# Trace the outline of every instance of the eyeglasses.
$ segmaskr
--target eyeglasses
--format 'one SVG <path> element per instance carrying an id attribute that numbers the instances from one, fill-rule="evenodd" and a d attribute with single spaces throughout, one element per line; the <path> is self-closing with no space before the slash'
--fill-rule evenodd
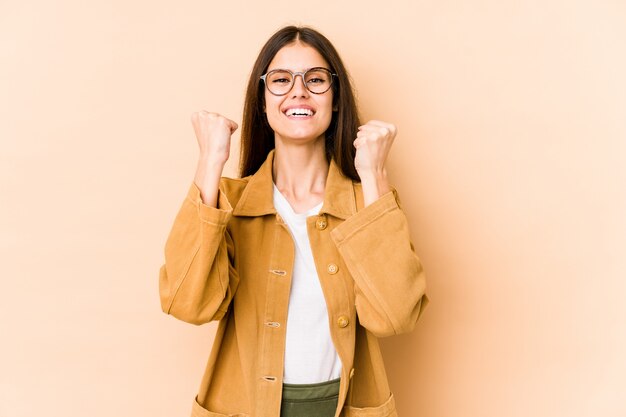
<path id="1" fill-rule="evenodd" d="M 307 90 L 314 94 L 322 94 L 329 90 L 332 84 L 333 78 L 338 74 L 332 74 L 330 70 L 320 67 L 315 67 L 303 72 L 294 72 L 284 69 L 275 69 L 259 77 L 264 82 L 269 92 L 274 95 L 279 96 L 287 94 L 294 86 L 296 76 L 300 75 Z"/>

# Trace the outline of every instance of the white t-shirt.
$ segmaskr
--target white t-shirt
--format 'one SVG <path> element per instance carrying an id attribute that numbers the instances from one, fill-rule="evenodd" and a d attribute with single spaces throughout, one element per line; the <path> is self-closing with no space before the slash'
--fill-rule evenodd
<path id="1" fill-rule="evenodd" d="M 327 307 L 315 266 L 308 237 L 306 221 L 307 217 L 318 214 L 322 203 L 303 213 L 295 213 L 287 200 L 274 184 L 274 206 L 289 228 L 295 243 L 295 257 L 288 311 L 284 371 L 283 383 L 304 384 L 324 382 L 341 377 L 341 362 L 331 339 Z"/>

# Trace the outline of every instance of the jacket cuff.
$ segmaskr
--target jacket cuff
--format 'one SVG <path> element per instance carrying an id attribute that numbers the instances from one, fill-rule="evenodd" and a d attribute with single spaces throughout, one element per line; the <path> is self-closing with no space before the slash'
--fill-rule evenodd
<path id="1" fill-rule="evenodd" d="M 187 198 L 196 206 L 199 218 L 205 222 L 218 225 L 226 225 L 231 218 L 233 209 L 226 195 L 220 187 L 218 194 L 217 207 L 212 207 L 203 203 L 201 198 L 200 191 L 196 184 L 193 181 L 187 193 Z"/>
<path id="2" fill-rule="evenodd" d="M 339 225 L 331 232 L 331 236 L 337 245 L 341 244 L 344 241 L 367 225 L 375 221 L 386 213 L 400 208 L 395 190 L 393 189 L 377 199 L 376 201 L 365 207 Z"/>

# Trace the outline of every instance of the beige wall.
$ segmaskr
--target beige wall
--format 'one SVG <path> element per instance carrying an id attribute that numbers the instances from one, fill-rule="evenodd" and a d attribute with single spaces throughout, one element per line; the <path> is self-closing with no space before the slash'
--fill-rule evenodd
<path id="1" fill-rule="evenodd" d="M 3 296 L 0 305 L 0 417 L 187 416 L 212 342 L 213 326 L 193 327 L 162 314 L 158 303 L 157 274 L 167 233 L 193 175 L 197 151 L 188 115 L 204 107 L 240 121 L 245 80 L 260 46 L 274 30 L 287 23 L 310 24 L 324 32 L 340 49 L 357 85 L 364 115 L 397 123 L 400 133 L 392 152 L 389 170 L 410 218 L 413 239 L 427 269 L 431 304 L 414 334 L 384 340 L 389 375 L 402 417 L 626 416 L 626 308 L 624 304 L 626 269 L 626 61 L 624 50 L 626 7 L 622 1 L 375 1 L 259 2 L 67 0 L 28 2 L 0 2 L 0 248 Z"/>

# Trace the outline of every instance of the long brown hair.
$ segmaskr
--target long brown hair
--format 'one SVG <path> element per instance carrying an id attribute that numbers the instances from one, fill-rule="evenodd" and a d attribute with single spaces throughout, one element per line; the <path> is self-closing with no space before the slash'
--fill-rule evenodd
<path id="1" fill-rule="evenodd" d="M 282 47 L 299 41 L 316 49 L 329 64 L 331 72 L 338 74 L 333 86 L 333 115 L 325 136 L 326 156 L 328 160 L 332 158 L 345 176 L 356 181 L 360 181 L 354 165 L 355 150 L 353 143 L 360 123 L 356 101 L 348 73 L 337 51 L 328 39 L 314 29 L 307 27 L 286 26 L 275 33 L 262 48 L 251 71 L 246 93 L 241 134 L 240 176 L 244 177 L 255 173 L 265 160 L 268 154 L 275 147 L 274 133 L 269 124 L 264 109 L 264 85 L 259 78 L 267 71 L 270 62 Z"/>

